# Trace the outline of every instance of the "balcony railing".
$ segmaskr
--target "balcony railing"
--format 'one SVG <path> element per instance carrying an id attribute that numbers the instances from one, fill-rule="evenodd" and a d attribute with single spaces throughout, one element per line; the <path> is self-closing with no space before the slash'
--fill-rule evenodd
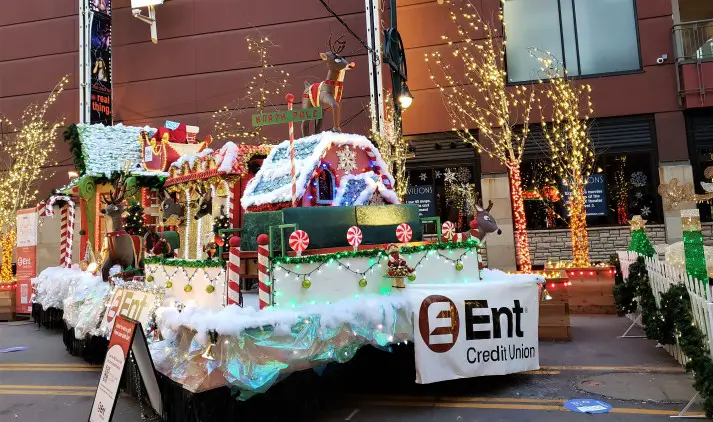
<path id="1" fill-rule="evenodd" d="M 713 60 L 713 19 L 705 20 L 695 21 L 674 25 L 673 29 L 674 43 L 676 47 L 676 61 L 679 63 L 697 61 L 709 61 Z"/>

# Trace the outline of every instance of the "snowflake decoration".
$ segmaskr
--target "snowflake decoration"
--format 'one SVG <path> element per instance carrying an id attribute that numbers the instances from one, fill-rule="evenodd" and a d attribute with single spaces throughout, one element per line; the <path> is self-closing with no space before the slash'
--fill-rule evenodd
<path id="1" fill-rule="evenodd" d="M 369 201 L 369 205 L 386 205 L 386 203 L 383 198 L 381 194 L 377 190 L 373 195 Z"/>
<path id="2" fill-rule="evenodd" d="M 442 172 L 440 170 L 436 170 L 435 173 L 435 177 L 436 179 L 440 179 L 442 175 Z"/>
<path id="3" fill-rule="evenodd" d="M 643 193 L 639 192 L 637 192 L 636 191 L 635 196 L 638 199 L 642 199 L 643 197 Z"/>
<path id="4" fill-rule="evenodd" d="M 643 206 L 641 210 L 641 215 L 645 217 L 651 214 L 651 209 L 647 206 Z"/>
<path id="5" fill-rule="evenodd" d="M 631 174 L 631 184 L 635 187 L 642 187 L 647 185 L 647 177 L 643 172 L 639 171 L 638 171 Z"/>
<path id="6" fill-rule="evenodd" d="M 419 177 L 421 181 L 426 181 L 427 177 L 427 174 L 424 172 L 425 173 L 421 173 Z"/>
<path id="7" fill-rule="evenodd" d="M 465 167 L 462 167 L 457 169 L 457 180 L 463 183 L 467 183 L 470 181 L 471 177 L 471 173 L 469 169 Z"/>
<path id="8" fill-rule="evenodd" d="M 352 171 L 357 169 L 356 158 L 356 153 L 347 146 L 343 150 L 335 152 L 339 158 L 338 169 L 348 173 Z"/>
<path id="9" fill-rule="evenodd" d="M 444 177 L 444 182 L 447 183 L 456 183 L 457 181 L 456 173 L 452 170 L 452 169 L 448 168 L 445 170 Z"/>

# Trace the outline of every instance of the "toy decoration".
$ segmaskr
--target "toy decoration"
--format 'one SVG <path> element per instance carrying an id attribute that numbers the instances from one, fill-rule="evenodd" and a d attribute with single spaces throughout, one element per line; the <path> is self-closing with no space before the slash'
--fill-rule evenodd
<path id="1" fill-rule="evenodd" d="M 317 107 L 324 105 L 326 110 L 332 109 L 333 121 L 332 132 L 341 132 L 340 121 L 341 123 L 341 102 L 346 71 L 355 68 L 355 62 L 349 62 L 339 54 L 345 49 L 346 42 L 342 40 L 343 36 L 332 43 L 330 38 L 327 44 L 329 51 L 325 53 L 320 53 L 321 59 L 326 62 L 328 69 L 326 79 L 322 82 L 311 84 L 305 81 L 305 88 L 303 93 L 302 108 Z M 301 129 L 303 137 L 309 135 L 309 123 L 306 121 L 302 123 Z M 321 133 L 322 122 L 322 118 L 315 121 L 314 133 Z"/>
<path id="2" fill-rule="evenodd" d="M 107 194 L 102 194 L 103 203 L 106 205 L 100 212 L 111 221 L 111 231 L 107 233 L 108 241 L 108 255 L 102 266 L 102 277 L 106 282 L 109 278 L 109 272 L 112 267 L 119 264 L 122 268 L 135 267 L 139 264 L 139 259 L 142 247 L 141 246 L 142 239 L 138 236 L 132 236 L 122 229 L 121 217 L 125 209 L 123 203 L 125 192 L 123 176 L 113 182 L 113 189 Z"/>
<path id="3" fill-rule="evenodd" d="M 296 230 L 290 235 L 289 240 L 289 245 L 297 254 L 297 256 L 301 256 L 301 253 L 306 250 L 309 244 L 309 237 L 305 231 L 301 230 Z"/>
<path id="4" fill-rule="evenodd" d="M 386 252 L 391 255 L 388 260 L 388 269 L 386 277 L 392 279 L 392 287 L 397 288 L 405 288 L 404 278 L 407 277 L 411 280 L 415 279 L 414 274 L 413 276 L 414 269 L 409 267 L 404 259 L 399 254 L 400 250 L 398 246 L 394 244 L 391 244 L 387 247 Z"/>
<path id="5" fill-rule="evenodd" d="M 350 245 L 353 246 L 354 251 L 356 251 L 361 243 L 363 238 L 362 232 L 360 228 L 356 226 L 353 226 L 348 229 L 347 234 L 347 240 Z"/>
<path id="6" fill-rule="evenodd" d="M 456 229 L 454 223 L 450 222 L 451 221 L 447 221 L 442 224 L 442 236 L 443 240 L 448 241 L 452 240 L 456 233 Z"/>
<path id="7" fill-rule="evenodd" d="M 399 241 L 407 245 L 413 236 L 413 232 L 410 226 L 406 223 L 402 223 L 397 227 L 396 232 L 396 236 Z"/>

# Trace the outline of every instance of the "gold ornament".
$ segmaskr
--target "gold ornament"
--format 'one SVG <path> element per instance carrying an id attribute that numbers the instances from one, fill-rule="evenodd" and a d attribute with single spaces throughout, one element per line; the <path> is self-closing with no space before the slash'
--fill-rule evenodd
<path id="1" fill-rule="evenodd" d="M 206 292 L 210 294 L 214 292 L 215 291 L 215 287 L 211 285 L 208 285 L 205 290 L 206 290 Z"/>
<path id="2" fill-rule="evenodd" d="M 678 210 L 682 203 L 695 201 L 696 199 L 692 183 L 686 183 L 680 186 L 677 178 L 672 178 L 668 184 L 663 183 L 659 185 L 658 192 L 662 197 L 665 211 L 671 211 Z"/>
<path id="3" fill-rule="evenodd" d="M 191 285 L 187 285 L 184 287 L 184 291 L 187 293 L 191 292 L 192 291 L 192 287 Z"/>
<path id="4" fill-rule="evenodd" d="M 171 281 L 167 281 L 165 285 L 166 288 L 168 289 L 172 288 L 173 284 Z"/>

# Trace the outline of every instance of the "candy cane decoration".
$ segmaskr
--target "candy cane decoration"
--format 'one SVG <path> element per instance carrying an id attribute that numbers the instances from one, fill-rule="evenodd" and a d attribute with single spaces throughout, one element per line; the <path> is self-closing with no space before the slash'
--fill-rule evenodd
<path id="1" fill-rule="evenodd" d="M 309 244 L 309 236 L 305 231 L 301 230 L 296 230 L 290 235 L 289 240 L 289 245 L 297 254 L 297 256 L 301 256 L 301 253 L 308 248 Z"/>
<path id="2" fill-rule="evenodd" d="M 51 196 L 47 201 L 42 201 L 38 206 L 40 215 L 53 218 L 54 214 L 53 206 L 58 201 L 62 201 L 67 202 L 61 210 L 60 223 L 61 230 L 60 237 L 60 266 L 68 268 L 72 266 L 72 253 L 73 239 L 75 220 L 75 205 L 71 197 L 66 195 Z"/>
<path id="3" fill-rule="evenodd" d="M 357 251 L 359 246 L 362 242 L 363 237 L 362 232 L 359 227 L 353 226 L 348 229 L 347 236 L 348 243 L 353 246 L 354 251 Z"/>
<path id="4" fill-rule="evenodd" d="M 289 137 L 289 145 L 290 153 L 291 169 L 292 191 L 292 206 L 295 207 L 297 206 L 296 181 L 296 170 L 294 148 L 294 125 L 291 119 L 288 123 Z M 291 114 L 293 107 L 294 96 L 289 92 L 285 97 L 287 103 L 288 113 Z"/>
<path id="5" fill-rule="evenodd" d="M 450 222 L 451 221 L 447 221 L 443 223 L 442 228 L 442 237 L 444 241 L 450 241 L 455 235 L 456 229 L 454 223 Z"/>
<path id="6" fill-rule="evenodd" d="M 262 234 L 257 237 L 258 247 L 258 275 L 259 303 L 260 309 L 264 309 L 272 304 L 272 297 L 269 264 L 269 238 L 267 234 Z"/>
<path id="7" fill-rule="evenodd" d="M 228 268 L 228 283 L 227 304 L 230 305 L 234 304 L 242 306 L 240 282 L 240 251 L 241 239 L 237 236 L 232 236 L 229 241 L 230 246 Z"/>
<path id="8" fill-rule="evenodd" d="M 411 240 L 413 233 L 411 227 L 406 223 L 402 223 L 397 227 L 396 232 L 396 236 L 398 240 L 406 245 Z"/>

